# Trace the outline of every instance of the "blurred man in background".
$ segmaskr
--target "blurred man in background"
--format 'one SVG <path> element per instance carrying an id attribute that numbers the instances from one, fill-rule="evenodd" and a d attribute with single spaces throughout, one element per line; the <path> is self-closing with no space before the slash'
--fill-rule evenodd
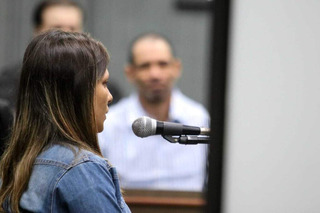
<path id="1" fill-rule="evenodd" d="M 83 32 L 84 13 L 81 7 L 77 4 L 73 2 L 67 1 L 44 1 L 36 7 L 33 16 L 33 21 L 35 34 L 54 28 L 59 29 L 66 31 L 77 32 Z"/>
<path id="2" fill-rule="evenodd" d="M 116 165 L 119 172 L 121 182 L 123 187 L 129 189 L 146 189 L 167 190 L 200 191 L 203 189 L 205 179 L 206 153 L 206 145 L 191 145 L 171 144 L 160 136 L 153 136 L 141 139 L 134 135 L 131 128 L 133 122 L 138 118 L 142 116 L 148 116 L 157 120 L 175 122 L 188 125 L 201 126 L 205 127 L 209 126 L 209 116 L 205 108 L 200 104 L 190 99 L 181 93 L 180 90 L 174 87 L 176 80 L 180 77 L 181 71 L 181 63 L 173 54 L 172 46 L 167 39 L 158 34 L 144 34 L 133 41 L 129 55 L 129 63 L 125 68 L 125 72 L 128 80 L 136 86 L 137 91 L 128 97 L 123 99 L 117 104 L 111 107 L 106 121 L 104 130 L 99 136 L 100 147 L 103 155 Z"/>
<path id="3" fill-rule="evenodd" d="M 58 28 L 67 31 L 73 31 L 78 32 L 82 31 L 83 21 L 83 12 L 80 6 L 74 3 L 65 1 L 43 1 L 35 8 L 34 13 L 32 18 L 34 26 L 34 35 L 49 29 L 54 28 Z M 16 98 L 19 86 L 20 76 L 20 70 L 22 66 L 22 62 L 18 62 L 3 69 L 0 73 L 0 103 L 1 107 L 0 120 L 1 120 L 0 139 L 1 144 L 0 145 L 1 153 L 4 152 L 6 139 L 9 133 L 12 124 Z"/>
<path id="4" fill-rule="evenodd" d="M 56 0 L 51 0 L 47 1 L 43 1 L 38 5 L 35 8 L 32 18 L 34 26 L 34 35 L 53 28 L 61 29 L 66 31 L 79 32 L 83 32 L 84 16 L 84 12 L 80 6 L 80 5 L 70 1 Z M 18 92 L 20 77 L 20 70 L 22 66 L 21 62 L 17 62 L 17 63 L 3 69 L 0 73 L 0 89 L 1 111 L 0 119 L 2 123 L 1 125 L 7 128 L 0 128 L 0 149 L 3 150 L 5 146 L 5 139 L 9 132 L 13 117 L 17 93 Z M 118 88 L 115 84 L 109 84 L 108 87 L 113 96 L 113 103 L 116 103 L 121 98 L 121 94 Z"/>
<path id="5" fill-rule="evenodd" d="M 53 28 L 57 28 L 62 29 L 68 31 L 74 31 L 78 32 L 82 31 L 83 21 L 83 14 L 82 10 L 79 5 L 71 2 L 63 1 L 43 1 L 35 8 L 34 13 L 32 19 L 34 26 L 34 33 L 35 35 L 46 30 Z M 11 109 L 15 108 L 15 103 L 17 92 L 19 85 L 20 73 L 20 69 L 22 66 L 21 62 L 17 62 L 17 63 L 3 69 L 0 73 L 0 98 L 8 101 Z"/>
<path id="6" fill-rule="evenodd" d="M 34 33 L 35 35 L 49 29 L 55 28 L 73 32 L 83 32 L 84 16 L 84 12 L 82 8 L 77 3 L 69 1 L 57 0 L 42 1 L 40 4 L 36 6 L 33 14 L 32 19 L 34 26 Z M 22 66 L 21 62 L 17 63 L 8 67 L 3 69 L 0 73 L 0 98 L 8 101 L 11 109 L 13 109 L 15 105 L 15 97 L 16 97 L 19 84 L 20 74 L 20 69 Z M 117 87 L 113 84 L 108 86 L 108 87 L 114 98 L 114 104 L 119 100 L 121 96 L 120 92 Z"/>

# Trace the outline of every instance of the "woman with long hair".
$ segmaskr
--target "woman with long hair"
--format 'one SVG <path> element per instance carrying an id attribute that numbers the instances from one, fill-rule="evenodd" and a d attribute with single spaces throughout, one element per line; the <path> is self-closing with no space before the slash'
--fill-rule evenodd
<path id="1" fill-rule="evenodd" d="M 109 75 L 107 68 L 109 57 L 106 49 L 101 43 L 82 33 L 70 33 L 57 30 L 51 30 L 37 36 L 33 39 L 26 49 L 24 57 L 17 102 L 15 119 L 8 146 L 0 162 L 1 179 L 0 202 L 3 211 L 12 212 L 130 212 L 122 197 L 116 170 L 103 158 L 98 144 L 97 133 L 103 131 L 103 123 L 106 118 L 105 114 L 108 112 L 108 105 L 113 99 L 107 87 Z"/>

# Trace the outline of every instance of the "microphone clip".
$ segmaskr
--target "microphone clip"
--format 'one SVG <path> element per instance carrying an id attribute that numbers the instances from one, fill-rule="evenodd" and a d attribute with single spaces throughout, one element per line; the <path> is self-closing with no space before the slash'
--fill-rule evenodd
<path id="1" fill-rule="evenodd" d="M 201 135 L 182 135 L 178 136 L 168 135 L 162 135 L 162 137 L 171 143 L 177 143 L 187 145 L 204 144 L 209 144 L 210 138 L 209 136 Z"/>

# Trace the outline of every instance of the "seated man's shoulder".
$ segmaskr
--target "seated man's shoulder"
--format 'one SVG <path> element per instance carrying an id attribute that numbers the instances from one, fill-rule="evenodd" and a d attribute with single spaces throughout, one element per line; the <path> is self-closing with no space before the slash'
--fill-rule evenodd
<path id="1" fill-rule="evenodd" d="M 20 75 L 20 71 L 22 67 L 22 63 L 14 63 L 16 64 L 12 64 L 8 66 L 2 67 L 0 71 L 0 76 L 3 78 L 15 78 L 15 79 L 19 77 Z"/>
<path id="2" fill-rule="evenodd" d="M 210 115 L 204 105 L 199 102 L 196 101 L 185 95 L 180 92 L 176 92 L 176 98 L 174 104 L 176 105 L 175 107 L 182 111 L 193 114 L 197 115 L 206 116 L 206 117 Z"/>
<path id="3" fill-rule="evenodd" d="M 2 109 L 4 112 L 5 110 L 9 110 L 9 102 L 7 100 L 0 98 L 0 109 L 2 113 Z"/>

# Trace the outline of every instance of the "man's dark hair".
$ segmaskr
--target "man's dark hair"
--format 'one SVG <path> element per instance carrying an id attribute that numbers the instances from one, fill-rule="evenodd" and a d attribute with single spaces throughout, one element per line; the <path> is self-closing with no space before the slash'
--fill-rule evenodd
<path id="1" fill-rule="evenodd" d="M 159 33 L 152 32 L 148 32 L 139 35 L 134 39 L 131 42 L 129 46 L 128 62 L 131 64 L 135 64 L 134 63 L 133 46 L 139 41 L 145 39 L 151 38 L 152 39 L 162 40 L 169 44 L 170 49 L 171 47 L 171 52 L 174 57 L 175 55 L 175 50 L 172 43 L 171 42 L 167 37 Z"/>
<path id="2" fill-rule="evenodd" d="M 47 0 L 42 2 L 34 8 L 36 9 L 34 10 L 32 19 L 34 27 L 37 28 L 40 26 L 41 26 L 43 20 L 42 19 L 43 12 L 48 8 L 54 6 L 68 6 L 78 8 L 81 12 L 82 10 L 83 17 L 85 17 L 84 11 L 82 7 L 78 4 L 77 3 L 65 0 Z"/>

